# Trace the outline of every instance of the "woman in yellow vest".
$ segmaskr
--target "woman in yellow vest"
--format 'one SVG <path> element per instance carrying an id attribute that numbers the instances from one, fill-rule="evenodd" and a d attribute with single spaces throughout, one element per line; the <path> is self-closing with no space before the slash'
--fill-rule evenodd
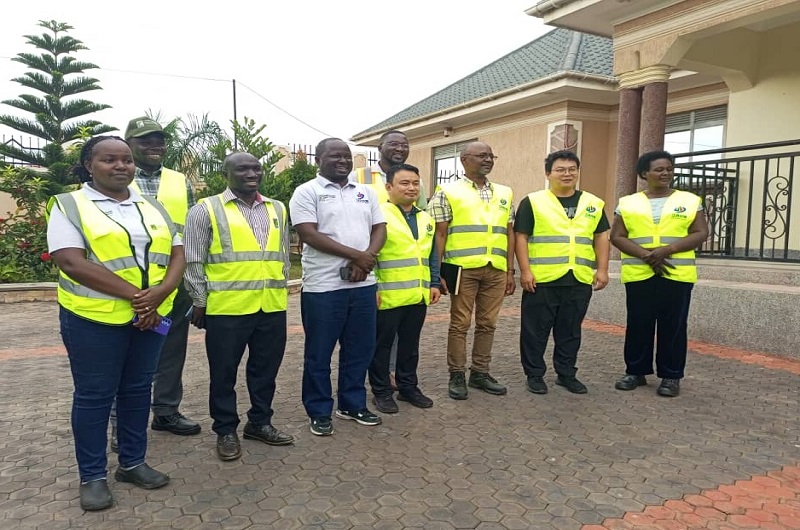
<path id="1" fill-rule="evenodd" d="M 653 373 L 654 339 L 656 343 L 656 374 L 662 380 L 657 392 L 660 396 L 675 397 L 680 393 L 680 381 L 684 376 L 687 351 L 687 322 L 692 288 L 697 279 L 695 251 L 708 237 L 708 227 L 700 196 L 671 188 L 674 175 L 674 157 L 664 150 L 642 154 L 637 164 L 637 175 L 647 183 L 644 191 L 620 198 L 612 228 L 611 241 L 621 252 L 621 277 L 626 290 L 627 320 L 624 350 L 626 373 L 614 386 L 620 390 L 632 390 L 647 383 L 645 376 Z"/>
<path id="2" fill-rule="evenodd" d="M 101 135 L 84 143 L 75 173 L 84 184 L 80 190 L 56 196 L 49 203 L 48 240 L 49 250 L 60 269 L 58 292 L 61 335 L 67 351 L 74 383 L 72 427 L 80 477 L 80 504 L 84 510 L 103 510 L 114 503 L 107 485 L 107 429 L 112 401 L 117 400 L 119 461 L 115 479 L 150 490 L 169 483 L 169 477 L 149 467 L 145 461 L 152 378 L 167 331 L 175 288 L 182 277 L 184 266 L 183 246 L 173 224 L 160 204 L 129 189 L 135 168 L 130 148 L 122 138 Z"/>

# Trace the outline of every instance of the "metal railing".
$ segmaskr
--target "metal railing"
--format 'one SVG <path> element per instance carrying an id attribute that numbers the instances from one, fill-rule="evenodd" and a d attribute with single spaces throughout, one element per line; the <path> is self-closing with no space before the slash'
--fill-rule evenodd
<path id="1" fill-rule="evenodd" d="M 792 210 L 800 208 L 800 190 L 795 181 L 795 168 L 800 157 L 800 140 L 785 141 L 678 154 L 676 155 L 674 187 L 695 193 L 703 198 L 711 234 L 698 252 L 700 256 L 733 259 L 758 260 L 781 262 L 800 262 L 800 218 L 791 216 Z"/>

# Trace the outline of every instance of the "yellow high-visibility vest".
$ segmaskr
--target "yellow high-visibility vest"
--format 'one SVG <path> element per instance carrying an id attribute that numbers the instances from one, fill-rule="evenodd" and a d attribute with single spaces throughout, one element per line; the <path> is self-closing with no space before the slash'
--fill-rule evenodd
<path id="1" fill-rule="evenodd" d="M 415 212 L 419 236 L 415 239 L 407 222 L 397 205 L 389 202 L 381 204 L 387 223 L 387 239 L 378 257 L 375 271 L 380 298 L 380 310 L 422 303 L 430 304 L 430 288 L 431 280 L 429 259 L 434 240 L 435 228 L 433 220 L 426 212 L 419 210 Z"/>
<path id="2" fill-rule="evenodd" d="M 532 209 L 534 220 L 534 233 L 528 240 L 528 251 L 531 270 L 537 282 L 550 282 L 562 277 L 571 270 L 579 282 L 589 284 L 593 282 L 596 257 L 593 244 L 594 240 L 594 232 L 603 214 L 604 201 L 585 191 L 581 192 L 576 212 L 573 219 L 568 218 L 561 203 L 549 189 L 528 194 Z"/>
<path id="3" fill-rule="evenodd" d="M 466 269 L 480 268 L 488 264 L 499 270 L 507 271 L 508 227 L 512 207 L 513 195 L 511 188 L 492 182 L 493 194 L 489 203 L 483 202 L 471 181 L 465 179 L 440 186 L 453 211 L 453 218 L 448 227 L 448 233 L 442 261 L 461 266 Z"/>
<path id="4" fill-rule="evenodd" d="M 156 200 L 164 206 L 176 228 L 181 236 L 184 230 L 185 220 L 189 210 L 185 175 L 179 172 L 166 168 L 162 167 Z M 135 180 L 129 186 L 142 196 L 142 192 Z"/>
<path id="5" fill-rule="evenodd" d="M 356 168 L 356 179 L 358 183 L 364 184 L 370 186 L 376 193 L 378 198 L 379 204 L 385 203 L 389 200 L 385 185 L 385 181 L 381 173 L 372 171 L 370 167 L 364 168 Z"/>
<path id="6" fill-rule="evenodd" d="M 676 190 L 667 199 L 664 205 L 659 223 L 654 223 L 650 201 L 643 191 L 620 198 L 618 209 L 628 231 L 628 239 L 647 249 L 655 248 L 668 245 L 687 236 L 689 227 L 694 220 L 702 202 L 700 197 L 692 193 Z M 697 273 L 694 249 L 673 254 L 667 261 L 675 267 L 666 269 L 665 277 L 675 281 L 690 283 L 697 283 Z M 650 278 L 655 274 L 652 268 L 639 258 L 622 253 L 621 279 L 623 283 L 640 281 Z"/>
<path id="7" fill-rule="evenodd" d="M 262 250 L 250 226 L 233 201 L 224 202 L 221 194 L 199 200 L 211 217 L 212 239 L 207 260 L 204 266 L 208 292 L 206 315 L 245 315 L 259 312 L 277 312 L 286 310 L 288 297 L 286 276 L 284 276 L 285 250 L 283 243 L 283 233 L 288 227 L 283 205 L 276 201 L 265 200 L 270 226 L 265 249 Z"/>
<path id="8" fill-rule="evenodd" d="M 61 194 L 51 198 L 47 207 L 48 213 L 55 204 L 65 216 L 82 234 L 86 243 L 87 259 L 103 266 L 124 280 L 141 289 L 159 285 L 164 280 L 172 249 L 174 230 L 166 210 L 154 199 L 143 196 L 144 202 L 134 203 L 142 216 L 143 224 L 152 240 L 146 255 L 147 263 L 145 268 L 140 268 L 135 258 L 129 234 L 125 229 L 101 211 L 80 189 L 71 193 Z M 130 301 L 99 292 L 82 285 L 60 270 L 57 294 L 59 304 L 66 309 L 86 319 L 106 324 L 119 325 L 130 323 L 135 316 Z M 157 309 L 158 315 L 167 316 L 171 312 L 175 291 L 173 291 Z"/>

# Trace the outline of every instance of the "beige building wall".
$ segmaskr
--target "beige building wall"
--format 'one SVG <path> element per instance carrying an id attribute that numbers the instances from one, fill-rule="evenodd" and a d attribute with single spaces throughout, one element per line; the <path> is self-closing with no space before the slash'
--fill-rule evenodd
<path id="1" fill-rule="evenodd" d="M 800 23 L 790 25 L 763 33 L 760 40 L 758 59 L 758 71 L 755 84 L 749 89 L 731 92 L 728 116 L 727 145 L 744 145 L 800 138 L 800 54 L 795 52 L 800 49 Z"/>
<path id="2" fill-rule="evenodd" d="M 17 206 L 15 202 L 10 195 L 4 192 L 0 192 L 0 217 L 4 218 L 8 217 L 9 212 L 13 212 L 16 210 Z"/>

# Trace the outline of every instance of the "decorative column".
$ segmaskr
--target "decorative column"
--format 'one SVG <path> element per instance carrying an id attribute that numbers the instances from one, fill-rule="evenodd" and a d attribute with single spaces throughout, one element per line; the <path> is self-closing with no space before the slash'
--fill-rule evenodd
<path id="1" fill-rule="evenodd" d="M 635 192 L 638 180 L 635 173 L 635 166 L 639 155 L 645 152 L 663 149 L 665 131 L 668 83 L 671 67 L 667 65 L 654 65 L 620 75 L 620 127 L 623 127 L 623 109 L 624 97 L 634 98 L 625 92 L 633 91 L 637 93 L 639 113 L 637 117 L 637 128 L 627 134 L 636 136 L 636 148 L 633 157 L 630 150 L 622 151 L 622 145 L 618 147 L 617 197 Z M 620 130 L 620 139 L 624 137 Z"/>
<path id="2" fill-rule="evenodd" d="M 640 129 L 642 98 L 642 92 L 640 88 L 622 88 L 620 92 L 620 101 L 618 117 L 618 133 L 617 135 L 615 204 L 620 197 L 636 192 L 636 173 L 635 168 L 639 153 Z"/>

